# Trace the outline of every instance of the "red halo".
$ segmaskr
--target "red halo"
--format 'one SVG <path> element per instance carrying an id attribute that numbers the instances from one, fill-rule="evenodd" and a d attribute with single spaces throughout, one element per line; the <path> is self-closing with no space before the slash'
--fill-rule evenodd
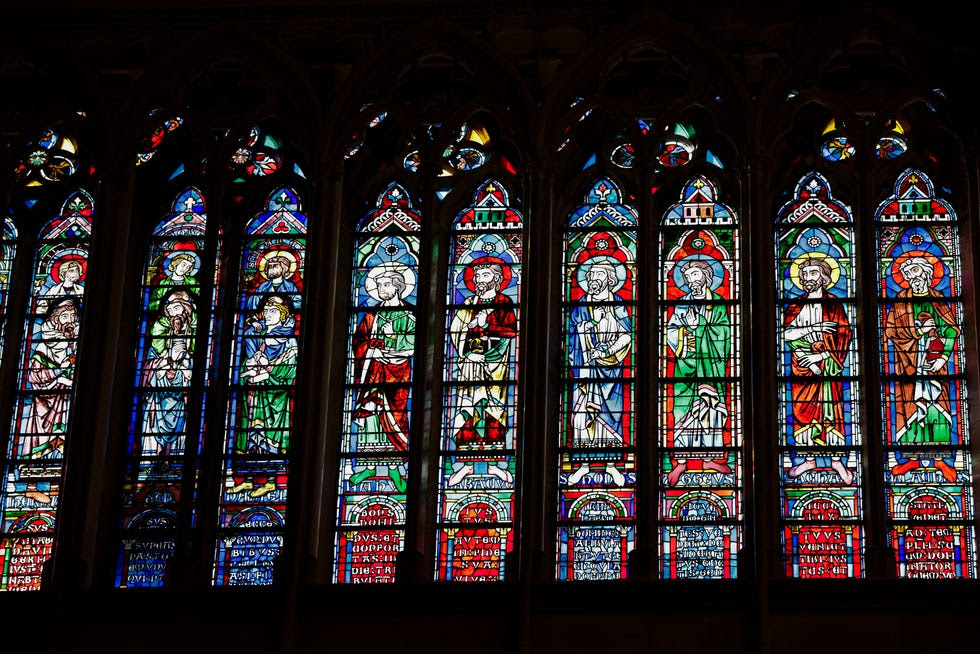
<path id="1" fill-rule="evenodd" d="M 78 283 L 84 281 L 87 273 L 87 259 L 81 255 L 75 254 L 68 254 L 57 259 L 52 263 L 51 276 L 55 283 L 61 283 L 60 268 L 66 263 L 70 261 L 78 261 L 81 265 L 81 274 Z"/>
<path id="2" fill-rule="evenodd" d="M 511 264 L 496 256 L 483 256 L 469 262 L 463 272 L 463 277 L 465 285 L 471 292 L 475 292 L 475 288 L 473 280 L 474 272 L 474 266 L 489 263 L 496 263 L 501 265 L 502 275 L 502 279 L 499 291 L 501 292 L 508 287 L 512 278 Z"/>
<path id="3" fill-rule="evenodd" d="M 938 257 L 928 252 L 921 250 L 916 250 L 903 253 L 896 258 L 893 263 L 891 269 L 891 275 L 893 279 L 901 288 L 906 289 L 910 288 L 910 284 L 901 273 L 901 265 L 908 259 L 914 257 L 924 258 L 932 264 L 933 268 L 932 282 L 930 287 L 934 288 L 940 284 L 944 275 L 944 269 Z"/>

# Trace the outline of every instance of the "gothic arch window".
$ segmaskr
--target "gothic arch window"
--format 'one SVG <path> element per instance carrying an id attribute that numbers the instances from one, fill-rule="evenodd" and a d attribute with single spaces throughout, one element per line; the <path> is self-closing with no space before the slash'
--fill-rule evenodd
<path id="1" fill-rule="evenodd" d="M 89 188 L 94 182 L 94 167 L 87 164 L 67 124 L 46 130 L 27 145 L 25 155 L 14 171 L 19 185 L 12 198 L 11 215 L 21 226 L 38 225 L 34 241 L 28 307 L 9 306 L 12 314 L 27 315 L 20 334 L 20 357 L 4 357 L 4 374 L 16 376 L 15 391 L 8 419 L 10 425 L 3 450 L 3 487 L 0 491 L 0 590 L 35 590 L 41 587 L 44 568 L 53 553 L 59 507 L 62 500 L 65 454 L 76 430 L 73 423 L 75 385 L 85 306 L 95 204 Z"/>
<path id="2" fill-rule="evenodd" d="M 660 237 L 659 295 L 661 308 L 660 399 L 664 483 L 659 496 L 661 576 L 665 578 L 733 578 L 737 576 L 737 557 L 742 544 L 742 489 L 744 485 L 742 457 L 741 318 L 741 261 L 739 223 L 732 209 L 717 201 L 717 186 L 704 175 L 697 175 L 684 186 L 680 200 L 663 215 Z M 659 158 L 684 150 L 681 137 L 669 140 Z"/>
<path id="3" fill-rule="evenodd" d="M 974 578 L 976 574 L 975 530 L 972 521 L 973 492 L 964 341 L 963 276 L 958 217 L 950 202 L 938 195 L 931 180 L 923 171 L 910 167 L 899 174 L 891 195 L 881 202 L 876 211 L 876 245 L 879 288 L 878 307 L 881 361 L 885 496 L 888 541 L 896 554 L 898 576 L 911 578 Z"/>
<path id="4" fill-rule="evenodd" d="M 240 258 L 238 288 L 233 327 L 230 377 L 219 512 L 219 528 L 214 577 L 215 585 L 267 585 L 273 582 L 276 560 L 282 548 L 286 523 L 286 498 L 289 476 L 290 440 L 294 434 L 296 380 L 299 361 L 305 275 L 307 221 L 296 189 L 285 186 L 274 188 L 267 197 L 264 209 L 246 224 Z M 256 151 L 246 165 L 251 175 L 266 176 L 276 171 L 282 162 L 276 148 Z"/>
<path id="5" fill-rule="evenodd" d="M 181 116 L 157 110 L 149 113 L 150 129 L 137 154 L 137 207 L 167 206 L 162 219 L 150 226 L 141 276 L 131 417 L 125 449 L 114 584 L 118 587 L 149 587 L 195 577 L 210 558 L 210 582 L 216 585 L 270 585 L 284 539 L 290 439 L 294 428 L 296 375 L 299 360 L 306 249 L 306 219 L 300 196 L 305 180 L 298 153 L 282 136 L 282 124 L 270 118 L 239 133 L 219 129 L 217 142 L 200 145 L 198 129 L 205 117 L 196 115 L 187 128 Z"/>
<path id="6" fill-rule="evenodd" d="M 124 435 L 117 439 L 121 477 L 114 527 L 115 568 L 111 583 L 120 589 L 164 586 L 169 573 L 190 556 L 193 526 L 200 522 L 206 432 L 208 401 L 214 394 L 214 366 L 219 349 L 215 340 L 222 277 L 222 228 L 210 215 L 214 205 L 206 195 L 214 186 L 208 176 L 206 158 L 195 145 L 192 130 L 197 121 L 186 127 L 180 114 L 157 107 L 144 118 L 145 133 L 138 145 L 135 161 L 134 207 L 131 230 L 143 237 L 134 295 L 138 298 L 134 329 L 130 409 Z"/>
<path id="7" fill-rule="evenodd" d="M 960 220 L 956 209 L 968 196 L 961 131 L 944 91 L 934 86 L 936 70 L 915 70 L 873 30 L 860 34 L 862 54 L 837 49 L 831 60 L 809 68 L 816 73 L 805 92 L 785 95 L 786 106 L 803 130 L 788 130 L 790 175 L 800 175 L 793 198 L 783 207 L 776 224 L 777 328 L 799 337 L 807 313 L 819 304 L 822 322 L 850 325 L 818 336 L 811 325 L 810 343 L 780 340 L 780 481 L 785 572 L 788 577 L 846 577 L 971 578 L 976 576 L 975 520 L 967 387 L 975 385 L 968 359 L 974 299 L 964 292 L 973 274 L 960 251 L 969 252 L 970 224 Z M 807 385 L 816 391 L 818 382 L 828 400 L 823 411 L 808 400 Z M 805 287 L 807 275 L 824 288 L 821 298 Z M 816 443 L 802 429 L 813 423 L 812 434 L 828 433 Z M 876 82 L 886 74 L 896 81 L 886 89 Z M 802 144 L 816 134 L 816 146 L 809 153 Z M 817 347 L 832 354 L 818 361 Z M 807 262 L 816 253 L 824 263 Z M 815 253 L 804 252 L 811 241 Z"/>
<path id="8" fill-rule="evenodd" d="M 586 202 L 579 200 L 564 223 L 560 318 L 564 329 L 559 364 L 557 579 L 694 578 L 733 578 L 739 575 L 738 559 L 745 543 L 744 507 L 741 314 L 744 301 L 740 222 L 735 210 L 721 200 L 719 179 L 738 189 L 737 171 L 727 171 L 736 150 L 721 128 L 730 89 L 692 71 L 675 53 L 638 38 L 634 43 L 616 43 L 595 60 L 602 87 L 572 98 L 554 132 L 559 170 L 554 187 L 590 188 Z M 618 279 L 603 296 L 601 278 Z M 681 269 L 696 281 L 694 291 Z"/>
<path id="9" fill-rule="evenodd" d="M 567 218 L 563 235 L 564 247 L 562 278 L 563 349 L 559 449 L 559 477 L 557 551 L 557 577 L 562 580 L 626 578 L 627 558 L 634 545 L 636 516 L 635 381 L 637 279 L 636 274 L 638 215 L 635 207 L 623 202 L 619 185 L 606 176 L 592 183 L 581 203 Z"/>
<path id="10" fill-rule="evenodd" d="M 521 441 L 518 338 L 524 272 L 524 233 L 517 151 L 505 137 L 498 104 L 470 65 L 444 53 L 428 53 L 400 73 L 392 97 L 362 105 L 345 157 L 351 198 L 363 194 L 362 188 L 384 189 L 379 195 L 353 201 L 361 217 L 353 231 L 347 334 L 344 410 L 339 427 L 340 453 L 333 579 L 339 583 L 394 582 L 396 561 L 412 562 L 398 574 L 444 581 L 499 581 L 512 575 L 506 563 L 514 547 Z M 438 86 L 437 98 L 422 100 Z"/>
<path id="11" fill-rule="evenodd" d="M 218 284 L 220 337 L 213 369 L 215 390 L 205 408 L 208 423 L 223 426 L 205 433 L 202 460 L 210 479 L 201 496 L 202 531 L 211 542 L 203 548 L 203 557 L 212 556 L 210 582 L 216 586 L 273 584 L 280 562 L 287 524 L 286 508 L 297 416 L 296 389 L 298 372 L 302 368 L 304 296 L 306 267 L 307 216 L 302 208 L 307 185 L 302 152 L 286 139 L 287 130 L 282 119 L 271 118 L 257 122 L 238 134 L 225 130 L 226 145 L 218 154 L 227 158 L 210 173 L 219 178 L 223 241 L 223 280 Z"/>
<path id="12" fill-rule="evenodd" d="M 446 305 L 447 312 L 439 496 L 436 579 L 460 581 L 504 579 L 507 554 L 512 548 L 517 482 L 517 447 L 519 443 L 518 358 L 521 301 L 524 221 L 520 213 L 512 207 L 509 193 L 502 183 L 491 178 L 479 186 L 470 205 L 456 217 L 451 228 Z M 486 155 L 476 149 L 460 147 L 455 154 L 459 165 L 476 167 Z M 475 154 L 464 160 L 467 150 Z"/>
<path id="13" fill-rule="evenodd" d="M 404 548 L 409 470 L 409 450 L 416 412 L 412 409 L 416 374 L 416 344 L 420 274 L 420 241 L 424 223 L 405 187 L 393 182 L 378 197 L 375 207 L 360 220 L 356 235 L 349 310 L 346 383 L 338 499 L 338 530 L 336 540 L 334 580 L 341 583 L 392 582 L 395 577 L 395 557 Z"/>
<path id="14" fill-rule="evenodd" d="M 157 586 L 163 584 L 166 565 L 177 547 L 177 535 L 185 512 L 194 512 L 186 499 L 195 494 L 196 479 L 187 480 L 187 470 L 195 470 L 202 443 L 205 376 L 213 346 L 213 309 L 215 305 L 217 276 L 209 283 L 201 283 L 208 270 L 216 270 L 215 258 L 207 248 L 207 216 L 205 200 L 199 188 L 190 185 L 177 194 L 169 211 L 151 232 L 141 277 L 139 338 L 136 351 L 136 383 L 126 456 L 121 524 L 122 532 L 115 584 L 120 587 Z M 195 377 L 203 377 L 202 384 L 193 384 Z"/>
<path id="15" fill-rule="evenodd" d="M 851 209 L 833 196 L 829 183 L 820 173 L 810 173 L 800 178 L 792 197 L 777 213 L 775 250 L 777 301 L 778 446 L 781 477 L 781 509 L 786 576 L 843 578 L 864 576 L 863 548 L 864 542 L 862 479 L 863 462 L 858 340 L 856 331 L 857 301 L 853 219 Z"/>

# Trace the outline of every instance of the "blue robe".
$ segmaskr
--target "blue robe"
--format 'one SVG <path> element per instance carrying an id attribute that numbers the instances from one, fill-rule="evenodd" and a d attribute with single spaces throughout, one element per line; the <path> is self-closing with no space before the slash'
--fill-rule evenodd
<path id="1" fill-rule="evenodd" d="M 579 381 L 573 386 L 571 412 L 585 411 L 588 415 L 586 434 L 579 433 L 573 428 L 572 446 L 577 447 L 622 447 L 629 439 L 623 436 L 623 412 L 624 408 L 623 365 L 632 348 L 632 322 L 626 307 L 622 305 L 588 306 L 580 305 L 572 308 L 569 318 L 569 333 L 567 337 L 567 349 L 571 374 Z M 616 350 L 607 349 L 624 333 L 629 335 L 629 344 Z M 604 356 L 588 361 L 588 350 L 598 346 L 606 349 Z M 598 325 L 597 317 L 600 312 L 607 314 L 605 330 Z"/>

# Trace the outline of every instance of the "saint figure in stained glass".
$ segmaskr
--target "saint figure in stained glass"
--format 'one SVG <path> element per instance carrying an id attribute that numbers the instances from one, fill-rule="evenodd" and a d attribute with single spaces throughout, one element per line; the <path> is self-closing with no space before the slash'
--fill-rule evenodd
<path id="1" fill-rule="evenodd" d="M 897 281 L 902 288 L 896 297 L 907 301 L 892 303 L 884 323 L 885 336 L 890 341 L 895 360 L 895 375 L 907 376 L 896 379 L 897 400 L 895 410 L 895 444 L 926 446 L 952 443 L 953 422 L 950 411 L 950 400 L 947 385 L 931 376 L 946 374 L 950 357 L 960 332 L 950 304 L 935 286 L 945 275 L 942 263 L 931 253 L 920 250 L 907 252 L 895 259 L 894 267 L 900 276 Z M 891 471 L 894 476 L 900 477 L 919 467 L 922 459 L 931 459 L 933 465 L 950 484 L 957 481 L 953 452 L 906 452 L 900 449 L 896 451 L 897 463 Z"/>
<path id="2" fill-rule="evenodd" d="M 486 256 L 475 259 L 464 271 L 465 286 L 473 294 L 463 299 L 463 305 L 453 316 L 450 326 L 450 337 L 458 357 L 456 379 L 464 383 L 455 387 L 456 398 L 453 403 L 456 410 L 450 431 L 458 453 L 453 460 L 453 472 L 448 481 L 448 486 L 455 486 L 475 470 L 474 465 L 487 466 L 487 472 L 510 484 L 514 477 L 508 469 L 508 459 L 501 451 L 499 457 L 492 454 L 506 447 L 508 429 L 513 428 L 508 399 L 509 386 L 502 384 L 512 378 L 510 349 L 517 334 L 517 318 L 511 298 L 502 291 L 508 286 L 512 273 L 507 263 L 498 257 Z"/>
<path id="3" fill-rule="evenodd" d="M 192 297 L 186 290 L 176 289 L 165 297 L 159 314 L 150 327 L 150 342 L 142 372 L 141 385 L 156 391 L 144 394 L 143 405 L 142 432 L 144 436 L 143 451 L 148 454 L 170 455 L 172 447 L 185 433 L 186 426 L 187 392 L 191 377 L 197 321 L 196 307 Z M 178 452 L 183 451 L 182 444 L 176 448 Z M 181 266 L 186 263 L 187 259 L 181 259 Z"/>
<path id="4" fill-rule="evenodd" d="M 676 264 L 674 274 L 680 273 L 679 288 L 685 292 L 681 299 L 692 304 L 677 304 L 667 323 L 667 343 L 676 357 L 674 377 L 692 379 L 691 383 L 677 382 L 673 387 L 674 447 L 678 449 L 697 448 L 720 448 L 714 452 L 707 451 L 698 455 L 702 460 L 702 468 L 726 474 L 731 473 L 727 453 L 721 449 L 731 444 L 725 442 L 725 428 L 729 415 L 723 384 L 702 379 L 724 377 L 729 363 L 731 325 L 727 306 L 720 304 L 704 304 L 721 297 L 715 293 L 724 275 L 720 261 L 714 261 L 707 257 L 690 256 Z M 678 457 L 668 476 L 668 483 L 673 487 L 687 468 L 687 459 Z"/>
<path id="5" fill-rule="evenodd" d="M 584 303 L 575 306 L 570 310 L 567 348 L 571 369 L 580 382 L 573 385 L 571 410 L 572 446 L 578 448 L 623 447 L 625 440 L 623 434 L 624 392 L 622 383 L 624 362 L 631 352 L 633 333 L 632 320 L 627 307 L 621 304 L 609 304 L 619 299 L 615 294 L 625 284 L 627 273 L 625 265 L 613 256 L 597 255 L 580 264 L 577 275 L 578 283 L 585 294 Z M 590 455 L 573 453 L 571 457 L 580 459 L 578 467 L 568 479 L 573 485 L 590 472 Z M 625 484 L 624 476 L 610 460 L 605 467 L 617 485 Z"/>
<path id="6" fill-rule="evenodd" d="M 852 330 L 842 303 L 836 301 L 832 288 L 840 275 L 839 264 L 832 258 L 809 252 L 791 263 L 790 279 L 804 291 L 807 303 L 787 305 L 784 317 L 783 336 L 791 351 L 791 372 L 796 378 L 791 384 L 794 424 L 790 445 L 808 448 L 816 446 L 826 448 L 847 446 L 843 410 L 844 400 L 842 382 L 838 379 L 845 368 L 845 362 L 852 336 Z M 844 462 L 846 454 L 828 450 L 825 456 L 816 457 L 811 449 L 805 456 L 794 455 L 794 464 L 787 473 L 793 479 L 805 472 L 829 465 L 838 474 L 845 485 L 853 483 L 853 475 Z"/>
<path id="7" fill-rule="evenodd" d="M 160 266 L 163 277 L 156 284 L 151 293 L 148 309 L 152 311 L 158 307 L 161 299 L 173 288 L 182 286 L 197 290 L 198 286 L 196 275 L 201 266 L 198 254 L 189 250 L 179 250 L 164 257 Z"/>
<path id="8" fill-rule="evenodd" d="M 84 275 L 85 271 L 84 260 L 79 256 L 70 254 L 57 260 L 52 264 L 49 276 L 41 288 L 39 294 L 40 298 L 37 307 L 38 314 L 46 312 L 52 302 L 56 302 L 63 297 L 81 297 L 84 293 Z"/>
<path id="9" fill-rule="evenodd" d="M 412 200 L 406 189 L 393 182 L 379 196 L 374 208 L 358 222 L 350 290 L 346 382 L 340 464 L 334 578 L 339 583 L 383 583 L 394 582 L 397 554 L 404 549 L 410 442 L 412 431 L 412 392 L 417 322 L 416 311 L 422 217 L 412 207 Z"/>
<path id="10" fill-rule="evenodd" d="M 69 405 L 74 378 L 78 330 L 78 303 L 74 298 L 64 297 L 51 306 L 41 325 L 41 332 L 31 352 L 27 378 L 30 390 L 38 391 L 31 398 L 31 405 L 25 417 L 23 448 L 22 457 L 35 459 L 50 456 L 60 456 L 63 452 L 64 436 L 67 426 Z"/>
<path id="11" fill-rule="evenodd" d="M 295 320 L 288 300 L 280 296 L 270 296 L 264 302 L 260 313 L 251 317 L 243 337 L 244 357 L 240 377 L 245 389 L 234 447 L 235 454 L 260 454 L 280 456 L 288 451 L 291 422 L 291 401 L 289 388 L 295 379 L 297 359 L 297 342 L 295 336 Z M 239 461 L 244 478 L 230 489 L 231 494 L 251 489 L 250 497 L 257 498 L 276 489 L 275 474 L 268 471 L 264 462 L 256 475 L 247 461 Z"/>
<path id="12" fill-rule="evenodd" d="M 298 265 L 297 257 L 287 249 L 271 249 L 265 256 L 261 257 L 258 263 L 257 279 L 261 279 L 251 293 L 248 300 L 248 309 L 255 311 L 259 309 L 263 301 L 273 294 L 289 300 L 290 306 L 296 309 L 300 308 L 300 293 L 296 283 L 289 278 L 296 273 Z"/>
<path id="13" fill-rule="evenodd" d="M 416 319 L 405 297 L 414 289 L 414 274 L 406 265 L 397 263 L 380 263 L 364 276 L 365 293 L 386 310 L 362 314 L 352 338 L 355 377 L 360 385 L 351 418 L 357 433 L 356 450 L 359 454 L 369 455 L 392 451 L 407 452 L 409 441 L 409 400 Z M 348 482 L 355 485 L 369 478 L 386 473 L 399 491 L 404 492 L 407 487 L 402 459 L 358 458 L 353 463 L 354 473 Z"/>

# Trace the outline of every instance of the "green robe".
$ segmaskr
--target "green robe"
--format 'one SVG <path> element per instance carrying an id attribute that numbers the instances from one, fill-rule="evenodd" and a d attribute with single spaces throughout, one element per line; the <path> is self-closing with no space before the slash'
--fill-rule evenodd
<path id="1" fill-rule="evenodd" d="M 712 387 L 724 405 L 725 392 L 724 385 L 716 381 L 709 382 L 699 381 L 708 378 L 724 377 L 730 356 L 730 322 L 727 306 L 718 304 L 693 304 L 689 305 L 677 305 L 667 324 L 667 342 L 676 356 L 674 378 L 693 380 L 689 382 L 678 382 L 674 384 L 673 414 L 675 428 L 684 421 L 698 397 L 700 386 L 705 385 Z M 723 416 L 719 415 L 708 421 L 712 425 L 704 435 L 708 442 L 701 442 L 701 446 L 720 447 L 724 445 L 719 421 L 724 422 Z M 705 299 L 710 300 L 714 298 L 709 290 Z M 689 346 L 693 335 L 693 347 Z"/>
<path id="2" fill-rule="evenodd" d="M 243 375 L 242 380 L 246 387 L 240 417 L 240 428 L 236 434 L 235 449 L 237 453 L 259 452 L 282 454 L 287 451 L 292 420 L 290 391 L 296 377 L 297 353 L 297 342 L 293 334 L 295 321 L 289 317 L 285 323 L 269 328 L 263 324 L 257 330 L 254 325 L 245 330 L 243 342 L 245 358 L 242 369 Z M 268 359 L 270 365 L 262 368 L 263 378 L 256 380 L 253 376 L 244 374 L 254 370 L 253 360 L 260 350 Z"/>

